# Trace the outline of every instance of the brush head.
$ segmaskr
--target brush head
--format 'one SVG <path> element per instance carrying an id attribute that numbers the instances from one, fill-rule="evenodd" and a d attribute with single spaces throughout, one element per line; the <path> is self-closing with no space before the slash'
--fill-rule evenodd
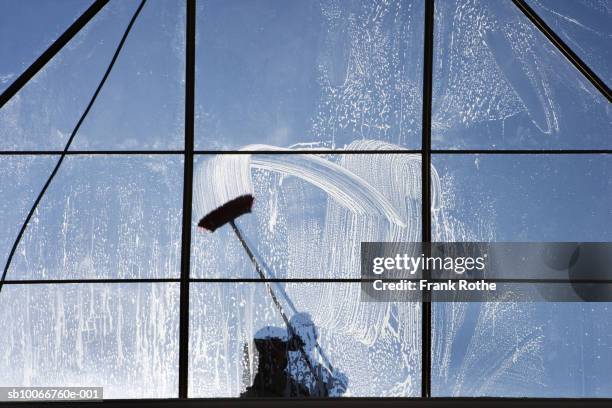
<path id="1" fill-rule="evenodd" d="M 227 202 L 209 213 L 199 221 L 198 226 L 212 232 L 218 228 L 246 213 L 251 213 L 254 197 L 250 194 L 246 194 Z"/>

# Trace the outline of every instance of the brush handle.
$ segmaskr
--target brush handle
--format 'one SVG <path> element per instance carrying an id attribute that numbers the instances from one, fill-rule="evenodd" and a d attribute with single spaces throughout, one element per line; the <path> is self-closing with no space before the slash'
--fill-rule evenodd
<path id="1" fill-rule="evenodd" d="M 240 240 L 259 273 L 265 279 L 264 269 L 270 277 L 274 277 L 274 275 L 263 259 L 252 249 L 250 244 L 246 238 L 242 234 L 234 222 L 232 220 L 231 224 L 234 231 Z M 331 372 L 334 373 L 334 367 L 318 342 L 316 342 L 315 346 L 324 363 Z M 281 285 L 276 281 L 278 289 L 285 299 L 289 307 L 294 314 L 298 313 L 297 309 Z"/>
<path id="2" fill-rule="evenodd" d="M 262 271 L 266 271 L 267 276 L 273 278 L 274 276 L 270 268 L 262 258 L 252 248 L 250 251 L 253 256 L 252 261 L 260 267 Z M 283 287 L 281 286 L 279 282 L 275 282 L 278 290 L 284 298 L 287 305 L 293 314 L 297 314 L 298 313 L 297 309 L 291 300 L 291 299 Z M 320 344 L 316 341 L 315 346 L 321 358 L 331 373 L 335 372 L 334 371 L 334 367 L 327 357 Z M 252 247 L 251 243 L 239 232 L 240 236 L 242 237 L 242 241 L 250 248 Z"/>
<path id="3" fill-rule="evenodd" d="M 296 334 L 287 317 L 283 310 L 283 309 L 270 284 L 267 280 L 266 276 L 255 256 L 233 220 L 229 221 L 229 222 L 234 232 L 240 241 L 247 254 L 253 263 L 256 270 L 262 279 L 266 281 L 265 284 L 272 299 L 289 331 L 290 336 L 292 337 Z M 308 356 L 302 346 L 300 344 L 299 350 L 306 363 L 306 364 L 316 380 L 322 385 L 323 383 L 317 374 Z M 319 346 L 317 342 L 315 346 Z"/>

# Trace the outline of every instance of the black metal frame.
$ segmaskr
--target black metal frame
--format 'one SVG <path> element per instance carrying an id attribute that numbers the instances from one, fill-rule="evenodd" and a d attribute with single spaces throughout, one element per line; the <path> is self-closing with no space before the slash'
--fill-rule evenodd
<path id="1" fill-rule="evenodd" d="M 421 224 L 422 228 L 421 239 L 423 243 L 430 243 L 432 234 L 431 221 L 432 216 L 431 210 L 431 129 L 433 74 L 434 20 L 434 0 L 425 0 L 424 31 L 424 46 L 422 108 L 421 174 Z M 432 328 L 432 307 L 430 299 L 431 294 L 427 291 L 423 291 L 423 299 L 421 306 L 421 398 L 431 398 L 431 350 Z M 430 245 L 424 245 L 424 256 L 429 257 L 431 253 Z M 430 271 L 423 268 L 423 279 L 431 279 Z"/>
<path id="2" fill-rule="evenodd" d="M 30 221 L 46 191 L 60 168 L 71 145 L 81 126 L 91 109 L 110 74 L 119 55 L 134 24 L 147 0 L 141 0 L 126 28 L 106 70 L 88 103 L 72 131 L 59 158 L 54 167 L 36 198 L 20 228 L 18 235 L 14 241 L 0 278 L 0 293 L 2 288 L 12 261 L 14 255 L 22 237 Z M 90 15 L 91 6 L 85 13 Z M 12 84 L 7 91 L 12 92 Z M 20 81 L 22 77 L 21 75 L 16 82 Z"/>
<path id="3" fill-rule="evenodd" d="M 41 69 L 93 18 L 107 4 L 109 0 L 96 0 L 77 20 L 32 63 L 0 96 L 0 109 Z"/>
<path id="4" fill-rule="evenodd" d="M 488 155 L 544 155 L 583 154 L 591 155 L 604 154 L 612 154 L 612 149 L 500 149 L 496 150 L 480 149 L 430 149 L 430 155 L 475 155 L 479 154 Z M 319 155 L 330 154 L 348 155 L 353 154 L 422 154 L 422 149 L 410 149 L 388 150 L 381 151 L 373 150 L 304 150 L 294 149 L 285 151 L 273 150 L 236 150 L 232 151 L 214 150 L 194 150 L 193 155 L 235 155 L 258 154 L 280 154 L 284 155 L 301 154 Z M 0 151 L 0 156 L 33 156 L 40 155 L 55 156 L 64 154 L 77 156 L 100 155 L 142 155 L 146 156 L 165 155 L 186 155 L 186 150 L 71 150 L 66 152 L 45 150 L 36 151 L 28 150 L 14 150 L 12 151 Z"/>
<path id="5" fill-rule="evenodd" d="M 467 398 L 463 397 L 455 398 L 359 398 L 315 399 L 294 399 L 290 400 L 280 399 L 230 399 L 226 398 L 212 399 L 151 399 L 129 400 L 108 400 L 101 402 L 44 402 L 34 405 L 38 407 L 47 407 L 94 408 L 102 406 L 116 408 L 146 407 L 151 408 L 229 408 L 233 407 L 242 408 L 285 408 L 289 404 L 294 408 L 303 408 L 350 407 L 369 408 L 373 407 L 392 408 L 398 407 L 411 408 L 439 408 L 443 407 L 464 408 L 486 408 L 491 407 L 514 408 L 518 407 L 525 408 L 537 407 L 560 408 L 580 408 L 587 406 L 607 408 L 611 405 L 609 400 L 588 398 L 584 399 L 534 398 Z M 9 405 L 14 407 L 35 406 L 28 403 L 17 403 Z"/>
<path id="6" fill-rule="evenodd" d="M 211 150 L 194 150 L 195 99 L 196 0 L 186 0 L 186 75 L 185 98 L 185 148 L 181 150 L 124 150 L 68 151 L 41 150 L 37 151 L 0 151 L 0 156 L 27 155 L 46 155 L 63 157 L 67 155 L 182 155 L 184 159 L 184 169 L 181 268 L 180 278 L 120 279 L 1 280 L 0 287 L 6 285 L 53 284 L 137 283 L 180 283 L 179 374 L 178 399 L 152 400 L 118 400 L 104 401 L 105 406 L 124 407 L 140 404 L 150 406 L 226 406 L 230 405 L 269 406 L 285 404 L 283 400 L 188 399 L 189 288 L 191 283 L 206 282 L 337 282 L 360 283 L 360 279 L 322 279 L 314 278 L 292 279 L 203 279 L 191 278 L 190 273 L 193 179 L 193 164 L 195 155 L 238 154 L 415 154 L 421 155 L 422 187 L 422 242 L 431 242 L 431 186 L 430 171 L 432 155 L 519 155 L 612 154 L 612 149 L 583 149 L 537 150 L 503 149 L 492 150 L 482 149 L 468 149 L 448 150 L 432 149 L 431 141 L 432 87 L 434 19 L 434 0 L 425 0 L 424 52 L 421 148 L 378 151 L 364 150 L 320 150 L 260 151 L 234 150 L 227 151 Z M 426 407 L 451 404 L 455 406 L 488 406 L 492 403 L 502 406 L 513 406 L 518 403 L 524 406 L 546 405 L 551 406 L 581 406 L 586 402 L 602 406 L 611 404 L 609 399 L 491 398 L 431 398 L 431 304 L 426 301 L 422 303 L 422 385 L 420 398 L 395 398 L 381 399 L 361 398 L 318 400 L 292 400 L 292 405 L 340 405 L 345 404 L 370 406 L 374 400 L 377 405 L 395 406 L 399 404 Z M 55 42 L 0 95 L 0 109 L 49 61 L 107 4 L 109 0 L 96 0 Z M 546 24 L 523 0 L 512 0 L 515 5 L 534 25 L 608 101 L 612 101 L 610 89 Z M 86 406 L 100 403 L 78 402 L 48 402 L 35 405 L 53 406 L 57 405 Z"/>
<path id="7" fill-rule="evenodd" d="M 578 55 L 574 53 L 572 49 L 568 46 L 564 42 L 524 0 L 512 0 L 515 5 L 534 25 L 566 58 L 608 101 L 612 103 L 612 94 L 609 87 L 598 77 Z"/>
<path id="8" fill-rule="evenodd" d="M 183 193 L 182 228 L 181 276 L 180 289 L 180 316 L 179 339 L 179 398 L 188 398 L 188 367 L 189 355 L 188 351 L 189 339 L 189 305 L 191 237 L 192 211 L 193 179 L 194 145 L 195 99 L 195 63 L 196 21 L 196 7 L 195 0 L 186 0 L 186 75 L 185 98 L 185 143 Z"/>

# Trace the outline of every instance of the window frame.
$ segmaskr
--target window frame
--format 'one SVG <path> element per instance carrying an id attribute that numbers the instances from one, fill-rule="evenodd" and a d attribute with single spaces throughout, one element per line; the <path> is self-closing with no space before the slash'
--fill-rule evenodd
<path id="1" fill-rule="evenodd" d="M 179 332 L 178 398 L 166 399 L 154 399 L 107 400 L 102 403 L 111 407 L 144 406 L 231 406 L 235 405 L 264 406 L 284 405 L 287 400 L 254 400 L 189 398 L 189 293 L 191 283 L 211 281 L 218 282 L 267 282 L 260 279 L 202 279 L 192 278 L 190 272 L 192 220 L 193 174 L 194 159 L 196 155 L 265 153 L 270 154 L 313 154 L 330 153 L 329 150 L 258 151 L 254 152 L 242 150 L 194 150 L 196 58 L 196 0 L 184 0 L 186 8 L 186 27 L 185 128 L 185 141 L 183 150 L 159 150 L 29 151 L 0 151 L 1 156 L 34 155 L 48 155 L 62 159 L 67 155 L 183 155 L 184 163 L 181 252 L 181 272 L 179 278 L 123 279 L 8 280 L 4 274 L 0 282 L 0 291 L 3 285 L 111 283 L 180 283 Z M 420 149 L 384 150 L 385 154 L 419 154 L 421 158 L 421 190 L 422 242 L 431 242 L 432 229 L 431 196 L 431 176 L 430 172 L 432 155 L 442 155 L 511 154 L 515 155 L 566 154 L 580 154 L 589 155 L 612 154 L 612 149 L 535 150 L 505 149 L 439 150 L 432 149 L 431 134 L 435 0 L 423 0 L 425 4 L 424 27 L 422 99 L 422 136 Z M 431 396 L 431 361 L 432 311 L 430 302 L 426 298 L 422 303 L 421 396 L 412 398 L 345 398 L 325 400 L 292 400 L 292 404 L 303 405 L 333 405 L 370 406 L 373 401 L 391 406 L 439 406 L 443 404 L 458 406 L 515 406 L 516 402 L 553 406 L 583 406 L 586 402 L 596 405 L 609 406 L 612 398 L 492 398 L 486 397 L 464 398 L 437 398 Z M 0 95 L 0 109 L 31 79 L 107 4 L 110 0 L 96 0 L 75 22 Z M 511 0 L 525 16 L 608 101 L 612 102 L 610 89 L 550 28 L 524 0 Z M 100 402 L 45 402 L 41 403 L 21 403 L 20 406 L 89 406 Z M 380 151 L 365 151 L 334 150 L 333 154 L 380 154 Z M 343 282 L 347 279 L 323 279 L 330 282 Z M 279 279 L 286 282 L 299 281 L 291 279 Z"/>

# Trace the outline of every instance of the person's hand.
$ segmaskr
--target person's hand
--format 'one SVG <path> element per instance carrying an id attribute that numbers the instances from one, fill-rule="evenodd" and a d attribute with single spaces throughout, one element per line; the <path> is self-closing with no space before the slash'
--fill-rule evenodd
<path id="1" fill-rule="evenodd" d="M 332 373 L 333 379 L 333 386 L 330 392 L 330 396 L 340 396 L 344 394 L 347 390 L 349 381 L 346 375 L 340 371 L 334 370 L 333 375 Z"/>

